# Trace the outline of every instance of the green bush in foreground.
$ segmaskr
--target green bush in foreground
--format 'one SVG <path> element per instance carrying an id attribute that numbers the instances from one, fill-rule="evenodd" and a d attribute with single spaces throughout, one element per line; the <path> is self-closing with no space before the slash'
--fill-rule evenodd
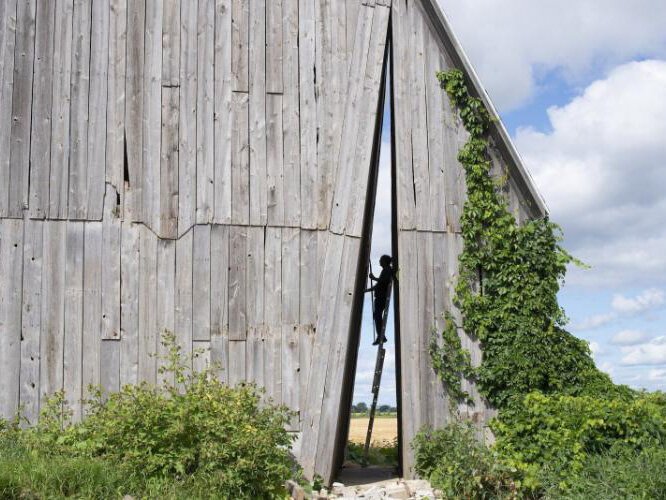
<path id="1" fill-rule="evenodd" d="M 87 412 L 82 422 L 72 424 L 66 411 L 63 394 L 56 394 L 46 406 L 37 425 L 31 429 L 22 430 L 6 425 L 0 436 L 18 456 L 17 465 L 1 475 L 0 498 L 14 497 L 17 490 L 29 496 L 36 484 L 53 484 L 53 490 L 41 489 L 37 498 L 57 496 L 108 497 L 109 488 L 121 494 L 174 497 L 261 498 L 284 498 L 284 481 L 297 472 L 290 451 L 292 437 L 284 428 L 290 416 L 288 409 L 262 404 L 260 393 L 252 386 L 231 388 L 221 383 L 211 370 L 196 374 L 188 370 L 172 335 L 165 334 L 165 345 L 171 351 L 161 375 L 168 380 L 160 388 L 144 384 L 124 387 L 120 392 L 104 397 L 99 390 L 93 390 L 91 399 L 86 402 Z M 39 471 L 50 462 L 56 466 L 51 473 L 45 469 L 43 478 L 39 479 Z M 95 474 L 99 470 L 113 470 L 118 476 Z M 69 480 L 69 476 L 85 478 L 80 484 Z M 56 484 L 69 481 L 66 493 Z M 0 460 L 11 460 L 9 452 L 3 451 Z M 28 464 L 37 472 L 27 475 Z"/>

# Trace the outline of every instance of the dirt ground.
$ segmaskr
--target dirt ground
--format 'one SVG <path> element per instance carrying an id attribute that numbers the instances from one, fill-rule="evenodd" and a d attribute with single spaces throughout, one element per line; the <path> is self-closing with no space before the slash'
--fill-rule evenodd
<path id="1" fill-rule="evenodd" d="M 392 441 L 397 438 L 397 417 L 387 417 L 385 418 L 375 418 L 373 427 L 372 442 Z M 349 440 L 356 443 L 363 444 L 365 441 L 369 418 L 352 418 L 350 425 Z"/>

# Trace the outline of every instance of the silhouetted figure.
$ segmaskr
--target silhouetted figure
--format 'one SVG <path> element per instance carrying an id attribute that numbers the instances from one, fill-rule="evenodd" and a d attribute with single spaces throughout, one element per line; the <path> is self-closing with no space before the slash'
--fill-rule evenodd
<path id="1" fill-rule="evenodd" d="M 372 272 L 368 275 L 372 281 L 376 281 L 375 285 L 367 289 L 366 292 L 374 292 L 374 318 L 377 335 L 377 339 L 373 342 L 373 346 L 388 341 L 382 328 L 383 324 L 383 317 L 388 299 L 389 286 L 393 278 L 393 270 L 391 266 L 392 260 L 391 256 L 387 255 L 381 255 L 379 262 L 382 269 L 379 277 L 375 277 Z"/>

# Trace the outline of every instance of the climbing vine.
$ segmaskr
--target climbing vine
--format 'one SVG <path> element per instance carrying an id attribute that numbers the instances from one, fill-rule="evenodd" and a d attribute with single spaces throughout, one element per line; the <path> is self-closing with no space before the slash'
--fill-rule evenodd
<path id="1" fill-rule="evenodd" d="M 567 264 L 576 261 L 560 244 L 562 237 L 561 229 L 546 217 L 528 221 L 519 226 L 509 210 L 506 199 L 498 189 L 498 181 L 491 176 L 488 135 L 492 119 L 481 100 L 469 94 L 462 71 L 438 72 L 437 78 L 453 104 L 458 108 L 463 124 L 471 136 L 457 156 L 466 174 L 467 196 L 461 217 L 461 229 L 464 245 L 459 261 L 459 278 L 455 293 L 455 303 L 462 313 L 464 331 L 480 340 L 484 357 L 480 366 L 472 368 L 469 362 L 469 353 L 463 352 L 450 317 L 441 341 L 430 346 L 434 364 L 452 397 L 462 401 L 468 397 L 460 388 L 460 375 L 475 379 L 483 395 L 497 408 L 505 407 L 515 397 L 537 390 L 545 393 L 560 392 L 575 395 L 585 393 L 593 387 L 612 386 L 609 378 L 596 369 L 586 342 L 575 337 L 563 329 L 567 319 L 557 300 L 557 293 L 564 278 Z"/>

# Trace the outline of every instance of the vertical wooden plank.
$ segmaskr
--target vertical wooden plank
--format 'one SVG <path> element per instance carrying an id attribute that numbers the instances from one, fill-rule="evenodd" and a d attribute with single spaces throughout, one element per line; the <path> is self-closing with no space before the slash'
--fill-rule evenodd
<path id="1" fill-rule="evenodd" d="M 267 227 L 265 238 L 264 286 L 265 294 L 265 310 L 264 314 L 266 346 L 265 351 L 265 382 L 268 398 L 279 405 L 282 401 L 281 341 L 282 309 L 282 229 L 278 227 Z"/>
<path id="2" fill-rule="evenodd" d="M 283 2 L 286 0 L 268 0 L 266 3 L 266 92 L 279 94 L 283 93 Z"/>
<path id="3" fill-rule="evenodd" d="M 69 179 L 69 195 L 68 218 L 73 219 L 85 219 L 87 215 L 87 186 L 89 164 L 88 149 L 90 76 L 91 0 L 74 0 L 74 5 L 72 23 L 73 33 L 71 85 L 70 148 Z"/>
<path id="4" fill-rule="evenodd" d="M 352 66 L 349 76 L 349 85 L 347 91 L 347 100 L 344 115 L 344 123 L 342 128 L 341 145 L 331 212 L 330 230 L 341 235 L 344 231 L 347 221 L 350 204 L 353 200 L 354 182 L 359 181 L 362 176 L 362 171 L 355 175 L 356 170 L 367 171 L 365 166 L 358 167 L 354 163 L 361 127 L 361 121 L 365 126 L 368 118 L 367 109 L 368 103 L 363 101 L 363 91 L 373 25 L 373 15 L 375 10 L 366 6 L 360 9 L 357 28 Z M 361 183 L 367 183 L 367 177 Z"/>
<path id="5" fill-rule="evenodd" d="M 52 106 L 55 19 L 56 2 L 41 2 L 37 3 L 33 91 L 30 155 L 31 170 L 30 175 L 29 214 L 31 218 L 43 219 L 48 215 L 49 196 L 49 180 L 51 164 L 51 122 Z"/>
<path id="6" fill-rule="evenodd" d="M 197 113 L 197 59 L 195 55 L 197 51 L 197 5 L 195 1 L 181 2 L 180 88 L 179 139 L 179 179 L 178 183 L 179 203 L 179 236 L 184 234 L 194 225 L 196 218 L 196 165 L 197 155 L 196 150 L 197 144 L 196 135 Z"/>
<path id="7" fill-rule="evenodd" d="M 247 278 L 246 268 L 247 262 L 247 250 L 248 228 L 240 226 L 231 226 L 229 236 L 230 245 L 229 254 L 229 337 L 230 341 L 246 340 L 247 332 L 246 300 Z M 231 362 L 231 349 L 230 351 L 230 364 Z"/>
<path id="8" fill-rule="evenodd" d="M 146 9 L 146 0 L 137 0 L 128 2 L 127 23 L 126 75 L 125 123 L 126 165 L 128 178 L 124 181 L 126 220 L 135 221 L 143 221 L 142 202 L 143 172 L 143 126 L 144 104 L 144 60 Z"/>
<path id="9" fill-rule="evenodd" d="M 445 195 L 446 203 L 445 208 L 448 232 L 460 232 L 460 218 L 466 194 L 466 187 L 464 170 L 457 157 L 460 149 L 466 142 L 469 136 L 463 125 L 456 109 L 452 107 L 448 98 L 444 98 L 443 115 L 444 127 L 442 127 L 443 133 L 443 142 L 445 173 Z"/>
<path id="10" fill-rule="evenodd" d="M 44 226 L 44 253 L 43 268 L 51 271 L 43 273 L 42 290 L 41 324 L 42 328 L 40 340 L 40 407 L 45 397 L 63 388 L 64 319 L 65 288 L 66 274 L 66 222 L 52 221 Z"/>
<path id="11" fill-rule="evenodd" d="M 264 311 L 264 268 L 265 256 L 264 227 L 247 227 L 246 291 L 246 313 L 247 327 L 246 360 L 246 376 L 248 381 L 253 381 L 260 386 L 264 385 L 263 339 Z"/>
<path id="12" fill-rule="evenodd" d="M 158 367 L 164 366 L 165 362 L 164 358 L 168 356 L 169 352 L 162 344 L 165 333 L 175 334 L 176 257 L 176 241 L 163 239 L 159 239 L 157 243 L 157 321 L 158 343 L 157 352 L 159 357 L 158 362 Z M 170 384 L 174 383 L 173 373 L 163 374 L 158 374 L 157 379 L 159 383 L 166 382 Z"/>
<path id="13" fill-rule="evenodd" d="M 196 198 L 196 222 L 200 224 L 211 222 L 214 210 L 214 164 L 213 160 L 214 152 L 214 126 L 213 122 L 214 112 L 214 0 L 198 0 L 197 37 L 197 111 L 196 119 L 197 165 L 196 181 L 197 185 Z"/>
<path id="14" fill-rule="evenodd" d="M 11 149 L 9 171 L 9 207 L 8 214 L 12 217 L 22 217 L 24 207 L 27 208 L 28 200 L 30 161 L 31 125 L 33 70 L 35 39 L 35 21 L 36 9 L 35 0 L 25 0 L 17 3 L 15 53 L 11 126 Z"/>
<path id="15" fill-rule="evenodd" d="M 121 335 L 121 221 L 117 214 L 116 195 L 115 187 L 107 183 L 106 188 L 104 215 L 102 225 L 101 287 L 101 338 L 119 340 Z"/>
<path id="16" fill-rule="evenodd" d="M 314 197 L 315 209 L 315 227 L 328 228 L 327 222 L 330 216 L 330 207 L 332 184 L 335 179 L 333 172 L 337 169 L 332 165 L 332 135 L 337 117 L 331 115 L 332 111 L 333 88 L 338 79 L 332 70 L 332 2 L 315 0 L 315 66 L 316 126 L 317 130 L 315 187 L 315 191 L 310 195 Z"/>
<path id="17" fill-rule="evenodd" d="M 317 309 L 318 289 L 320 261 L 318 261 L 318 231 L 301 230 L 300 244 L 299 275 L 300 282 L 299 315 L 300 332 L 299 339 L 300 392 L 300 406 L 302 415 L 305 407 L 305 401 L 314 341 Z"/>
<path id="18" fill-rule="evenodd" d="M 156 277 L 157 265 L 156 261 L 157 251 L 157 239 L 147 226 L 141 226 L 139 264 L 139 308 L 138 315 L 139 319 L 138 340 L 138 380 L 156 384 L 156 359 L 152 355 L 156 353 L 157 347 L 157 327 L 156 308 L 157 304 Z"/>
<path id="19" fill-rule="evenodd" d="M 283 165 L 284 160 L 283 143 L 283 96 L 275 94 L 266 94 L 266 114 L 267 118 L 266 139 L 267 153 L 266 157 L 267 191 L 267 219 L 269 225 L 280 226 L 285 225 L 285 197 Z M 288 192 L 292 192 L 294 188 L 290 187 Z"/>
<path id="20" fill-rule="evenodd" d="M 180 83 L 180 39 L 181 21 L 180 12 L 181 6 L 179 0 L 164 0 L 163 9 L 162 34 L 162 87 L 177 87 Z"/>
<path id="21" fill-rule="evenodd" d="M 87 220 L 101 220 L 103 211 L 106 174 L 106 146 L 108 71 L 110 35 L 110 0 L 93 0 L 92 5 L 92 22 L 90 36 L 90 85 L 89 104 L 88 151 L 86 215 Z"/>
<path id="22" fill-rule="evenodd" d="M 185 355 L 191 355 L 193 347 L 192 345 L 193 327 L 193 237 L 194 231 L 190 230 L 181 237 L 176 243 L 176 272 L 175 295 L 175 331 L 176 341 Z"/>
<path id="23" fill-rule="evenodd" d="M 444 60 L 434 35 L 426 29 L 426 55 L 425 88 L 427 97 L 428 129 L 428 150 L 430 209 L 431 228 L 435 231 L 446 231 L 446 181 L 445 170 L 447 166 L 445 162 L 442 130 L 445 126 L 443 115 L 445 93 L 440 87 L 435 74 L 444 67 Z"/>
<path id="24" fill-rule="evenodd" d="M 124 217 L 125 132 L 125 92 L 127 36 L 127 0 L 111 0 L 110 5 L 109 28 L 109 57 L 107 98 L 106 153 L 106 181 L 115 188 L 118 202 L 117 212 L 119 217 Z"/>
<path id="25" fill-rule="evenodd" d="M 229 281 L 229 226 L 215 225 L 211 227 L 211 321 L 211 362 L 219 364 L 221 369 L 220 376 L 223 381 L 228 382 L 228 323 L 229 305 L 228 301 Z"/>
<path id="26" fill-rule="evenodd" d="M 0 49 L 0 217 L 8 216 L 9 202 L 10 159 L 11 145 L 12 111 L 13 86 L 17 22 L 17 0 L 8 0 L 0 4 Z"/>
<path id="27" fill-rule="evenodd" d="M 417 237 L 415 231 L 400 231 L 398 235 L 398 253 L 400 257 L 400 335 L 401 375 L 402 389 L 400 394 L 402 413 L 403 474 L 410 477 L 413 473 L 414 455 L 409 445 L 418 431 L 421 416 L 420 379 L 419 375 L 420 357 L 419 343 L 418 271 Z"/>
<path id="28" fill-rule="evenodd" d="M 211 307 L 210 291 L 211 287 L 211 225 L 194 225 L 193 242 L 193 282 L 195 285 L 193 288 L 193 341 L 210 341 Z"/>
<path id="29" fill-rule="evenodd" d="M 281 348 L 282 358 L 281 364 L 282 368 L 282 403 L 297 412 L 300 408 L 300 369 L 299 346 L 299 324 L 300 310 L 299 306 L 300 292 L 300 228 L 282 228 L 282 300 L 282 344 Z M 288 426 L 288 430 L 299 430 L 299 419 L 297 415 Z"/>
<path id="30" fill-rule="evenodd" d="M 348 71 L 350 70 L 353 53 L 356 30 L 358 18 L 358 13 L 360 6 L 359 0 L 346 0 L 345 4 L 346 24 L 346 62 L 348 67 Z"/>
<path id="31" fill-rule="evenodd" d="M 116 392 L 120 390 L 120 367 L 121 343 L 117 340 L 102 340 L 100 348 L 100 385 L 107 394 L 111 392 Z"/>
<path id="32" fill-rule="evenodd" d="M 317 77 L 315 65 L 316 50 L 315 35 L 315 0 L 299 0 L 299 80 L 300 102 L 300 168 L 301 227 L 305 229 L 316 229 L 317 225 L 316 201 L 315 192 L 317 184 L 317 115 L 317 107 L 315 89 Z"/>
<path id="33" fill-rule="evenodd" d="M 216 223 L 231 223 L 232 205 L 231 163 L 233 115 L 232 110 L 232 23 L 231 0 L 217 0 L 215 8 L 214 87 L 215 100 L 214 105 L 215 110 L 214 133 L 214 175 L 215 183 L 214 187 L 215 207 L 214 219 Z"/>
<path id="34" fill-rule="evenodd" d="M 70 105 L 71 89 L 70 85 L 72 61 L 72 30 L 73 0 L 58 0 L 56 3 L 53 64 L 52 121 L 51 144 L 51 167 L 49 177 L 49 218 L 56 219 L 67 218 L 68 208 L 68 172 L 70 156 Z"/>
<path id="35" fill-rule="evenodd" d="M 228 355 L 229 358 L 228 381 L 229 386 L 235 386 L 245 381 L 246 379 L 246 340 L 231 340 L 230 338 L 228 346 L 229 350 Z"/>
<path id="36" fill-rule="evenodd" d="M 445 327 L 445 313 L 451 310 L 451 299 L 447 285 L 447 269 L 451 267 L 457 270 L 457 261 L 450 262 L 447 249 L 450 235 L 445 233 L 434 233 L 433 238 L 433 265 L 432 270 L 433 278 L 435 329 L 438 341 L 441 345 L 441 334 Z M 443 383 L 433 371 L 434 379 L 432 393 L 434 408 L 433 427 L 440 428 L 450 420 L 450 402 L 446 393 Z"/>
<path id="37" fill-rule="evenodd" d="M 161 0 L 146 0 L 145 21 L 143 84 L 143 108 L 142 125 L 143 129 L 142 158 L 143 169 L 141 178 L 142 186 L 142 220 L 159 234 L 160 222 L 160 212 L 161 164 L 160 159 L 161 153 L 162 89 L 161 85 L 162 73 L 162 35 L 163 5 Z"/>
<path id="38" fill-rule="evenodd" d="M 86 398 L 89 394 L 87 389 L 89 384 L 98 385 L 100 381 L 100 356 L 102 332 L 101 290 L 102 286 L 102 239 L 103 235 L 102 222 L 85 222 L 84 235 L 83 325 L 83 340 L 82 345 L 83 393 Z"/>
<path id="39" fill-rule="evenodd" d="M 121 230 L 121 288 L 120 292 L 121 326 L 120 369 L 120 385 L 138 383 L 138 354 L 139 318 L 139 276 L 140 244 L 140 226 L 127 221 L 122 221 Z"/>
<path id="40" fill-rule="evenodd" d="M 0 418 L 10 419 L 15 416 L 18 409 L 19 398 L 21 348 L 21 317 L 22 309 L 21 304 L 23 292 L 23 221 L 16 219 L 0 219 L 0 297 L 0 364 L 3 370 L 3 375 L 0 379 Z"/>
<path id="41" fill-rule="evenodd" d="M 300 129 L 299 57 L 299 0 L 283 0 L 283 48 L 284 52 L 283 69 L 284 89 L 282 118 L 283 124 L 283 154 L 284 224 L 288 226 L 299 227 L 301 222 Z"/>
<path id="42" fill-rule="evenodd" d="M 82 416 L 82 409 L 81 400 L 83 396 L 83 329 L 84 299 L 83 295 L 84 283 L 84 222 L 66 222 L 66 236 L 64 313 L 64 376 L 63 374 L 65 395 L 73 414 L 73 419 L 77 422 Z"/>
<path id="43" fill-rule="evenodd" d="M 435 326 L 434 313 L 433 255 L 433 232 L 418 232 L 416 241 L 418 256 L 417 270 L 418 280 L 418 322 L 417 326 L 419 358 L 420 419 L 416 422 L 419 428 L 427 425 L 432 427 L 434 419 L 434 409 L 435 393 L 433 372 L 429 352 L 430 339 Z"/>
<path id="44" fill-rule="evenodd" d="M 196 341 L 193 343 L 194 347 L 193 368 L 193 372 L 202 372 L 205 370 L 210 368 L 211 364 L 211 356 L 210 341 Z"/>
<path id="45" fill-rule="evenodd" d="M 250 225 L 265 225 L 267 220 L 266 147 L 266 0 L 250 0 L 249 78 L 250 151 Z"/>
<path id="46" fill-rule="evenodd" d="M 250 34 L 249 15 L 250 2 L 247 0 L 231 0 L 232 30 L 232 63 L 231 68 L 233 77 L 232 80 L 232 89 L 236 92 L 249 92 L 249 38 Z"/>
<path id="47" fill-rule="evenodd" d="M 416 208 L 416 228 L 422 230 L 430 230 L 432 226 L 430 212 L 430 183 L 428 167 L 428 111 L 426 103 L 425 80 L 425 50 L 424 35 L 427 28 L 424 23 L 424 15 L 421 10 L 414 5 L 410 10 L 411 59 L 412 64 L 411 79 L 411 94 L 410 108 L 412 115 L 412 167 L 414 174 L 414 188 Z"/>
<path id="48" fill-rule="evenodd" d="M 43 237 L 43 222 L 26 219 L 24 233 L 23 266 L 22 311 L 21 347 L 20 362 L 20 387 L 19 402 L 23 409 L 23 415 L 30 423 L 35 424 L 39 414 L 40 370 L 40 343 L 42 298 L 42 270 L 44 242 Z M 5 290 L 7 286 L 0 278 L 0 286 Z M 4 246 L 5 242 L 1 241 L 0 246 Z"/>
<path id="49" fill-rule="evenodd" d="M 176 238 L 178 234 L 179 190 L 179 110 L 179 89 L 174 87 L 162 87 L 162 112 L 159 195 L 159 223 L 156 229 L 161 238 Z"/>
<path id="50" fill-rule="evenodd" d="M 411 75 L 412 69 L 411 40 L 409 22 L 409 7 L 405 2 L 397 1 L 392 3 L 392 79 L 394 110 L 394 127 L 397 132 L 395 136 L 395 148 L 398 227 L 402 229 L 415 229 L 415 211 L 414 182 L 412 166 L 412 150 L 411 133 L 412 126 L 411 91 Z"/>
<path id="51" fill-rule="evenodd" d="M 233 116 L 231 169 L 232 181 L 232 224 L 250 224 L 250 181 L 249 176 L 250 172 L 249 131 L 249 102 L 247 94 L 236 93 L 232 94 L 232 112 Z"/>

